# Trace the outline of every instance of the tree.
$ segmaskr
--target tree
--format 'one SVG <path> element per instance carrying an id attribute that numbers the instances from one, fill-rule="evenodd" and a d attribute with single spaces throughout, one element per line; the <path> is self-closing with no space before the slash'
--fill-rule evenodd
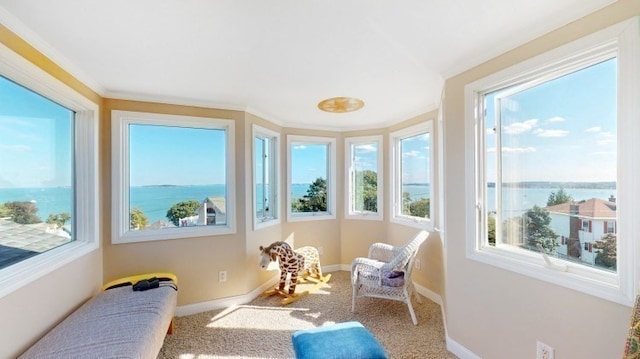
<path id="1" fill-rule="evenodd" d="M 8 210 L 10 216 L 14 222 L 21 224 L 30 224 L 41 223 L 42 221 L 36 214 L 38 210 L 35 204 L 31 202 L 22 202 L 16 201 L 14 202 L 9 202 L 4 205 Z"/>
<path id="2" fill-rule="evenodd" d="M 135 207 L 131 209 L 130 218 L 130 229 L 141 229 L 145 228 L 148 224 L 148 218 L 144 213 L 143 211 L 136 207 Z"/>
<path id="3" fill-rule="evenodd" d="M 495 246 L 496 240 L 495 229 L 496 231 L 496 220 L 494 215 L 490 214 L 488 217 L 488 223 L 487 236 L 489 245 L 494 246 Z"/>
<path id="4" fill-rule="evenodd" d="M 565 203 L 572 202 L 573 200 L 572 196 L 568 195 L 564 190 L 565 189 L 561 187 L 556 194 L 556 192 L 551 192 L 551 194 L 550 194 L 547 202 L 547 206 L 551 206 Z"/>
<path id="5" fill-rule="evenodd" d="M 170 220 L 175 226 L 179 226 L 179 219 L 193 216 L 197 214 L 197 210 L 200 206 L 200 202 L 195 200 L 189 200 L 187 201 L 183 201 L 175 204 L 167 211 L 166 218 Z"/>
<path id="6" fill-rule="evenodd" d="M 1 204 L 0 204 L 0 219 L 5 218 L 9 218 L 11 215 L 9 210 L 5 205 Z"/>
<path id="7" fill-rule="evenodd" d="M 355 175 L 357 184 L 362 184 L 362 206 L 361 210 L 375 212 L 377 212 L 377 172 L 369 170 L 365 170 L 363 171 L 356 171 Z"/>
<path id="8" fill-rule="evenodd" d="M 65 224 L 65 223 L 71 219 L 71 215 L 67 212 L 63 212 L 63 213 L 54 214 L 50 214 L 47 219 L 46 223 L 51 224 L 56 224 L 57 228 L 62 228 Z"/>
<path id="9" fill-rule="evenodd" d="M 430 199 L 423 198 L 409 203 L 409 215 L 424 218 L 428 218 L 430 214 Z"/>
<path id="10" fill-rule="evenodd" d="M 617 239 L 616 234 L 612 233 L 609 233 L 601 239 L 593 244 L 593 247 L 600 250 L 597 255 L 595 259 L 595 264 L 602 267 L 614 269 L 615 270 L 617 266 L 617 249 L 616 251 Z"/>
<path id="11" fill-rule="evenodd" d="M 551 253 L 560 245 L 555 240 L 558 236 L 550 226 L 551 218 L 547 210 L 536 205 L 535 205 L 523 215 L 522 220 L 525 231 L 525 240 L 527 245 L 532 248 L 537 249 L 538 244 L 542 245 L 546 252 Z"/>
<path id="12" fill-rule="evenodd" d="M 327 199 L 326 180 L 319 176 L 309 187 L 307 190 L 307 194 L 303 196 L 303 197 L 293 201 L 292 208 L 294 212 L 322 212 L 327 210 Z"/>
<path id="13" fill-rule="evenodd" d="M 403 209 L 402 213 L 410 213 L 409 210 L 410 205 L 411 201 L 410 193 L 408 192 L 403 192 L 402 195 L 402 201 Z"/>

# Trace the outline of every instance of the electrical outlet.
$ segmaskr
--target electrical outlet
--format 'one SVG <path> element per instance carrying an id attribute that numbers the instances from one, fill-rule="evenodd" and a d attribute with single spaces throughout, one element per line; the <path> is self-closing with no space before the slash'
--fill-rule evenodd
<path id="1" fill-rule="evenodd" d="M 415 262 L 415 268 L 419 270 L 421 269 L 421 263 L 420 259 L 416 259 Z"/>
<path id="2" fill-rule="evenodd" d="M 553 347 L 539 341 L 537 341 L 537 354 L 536 358 L 539 359 L 554 359 L 554 351 Z"/>
<path id="3" fill-rule="evenodd" d="M 219 277 L 218 275 L 219 282 L 226 282 L 227 280 L 227 271 L 219 271 Z"/>

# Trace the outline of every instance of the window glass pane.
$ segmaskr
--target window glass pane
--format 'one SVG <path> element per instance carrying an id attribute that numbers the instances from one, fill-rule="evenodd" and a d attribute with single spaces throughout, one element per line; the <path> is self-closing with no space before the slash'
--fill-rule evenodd
<path id="1" fill-rule="evenodd" d="M 616 242 L 617 150 L 617 64 L 614 58 L 559 77 L 531 84 L 526 84 L 498 91 L 485 96 L 486 116 L 486 195 L 489 213 L 487 239 L 490 244 L 501 243 L 535 251 L 542 247 L 549 255 L 589 266 L 616 271 Z"/>
<path id="2" fill-rule="evenodd" d="M 73 179 L 74 167 L 74 112 L 0 76 L 0 269 L 4 268 L 74 240 L 74 183 Z"/>
<path id="3" fill-rule="evenodd" d="M 226 225 L 226 207 L 227 199 L 226 176 L 226 137 L 225 130 L 140 124 L 129 124 L 130 165 L 129 169 L 130 179 L 129 198 L 130 230 L 161 229 L 165 228 L 222 225 Z"/>
<path id="4" fill-rule="evenodd" d="M 402 194 L 402 204 L 400 214 L 408 216 L 423 218 L 430 218 L 430 187 L 431 183 L 430 164 L 430 149 L 431 141 L 429 133 L 423 133 L 417 135 L 405 138 L 400 140 L 400 179 Z"/>
<path id="5" fill-rule="evenodd" d="M 328 167 L 328 158 L 329 144 L 292 143 L 290 148 L 291 154 L 291 212 L 297 213 L 304 212 L 327 212 L 327 189 Z"/>
<path id="6" fill-rule="evenodd" d="M 351 149 L 352 155 L 352 186 L 352 201 L 351 205 L 352 211 L 361 212 L 378 212 L 377 203 L 378 191 L 377 193 L 378 181 L 377 176 L 378 170 L 377 153 L 379 145 L 375 142 L 364 144 L 353 144 Z"/>
<path id="7" fill-rule="evenodd" d="M 266 209 L 268 208 L 268 198 L 267 196 L 268 192 L 267 188 L 268 184 L 268 177 L 267 173 L 268 167 L 265 149 L 267 148 L 267 139 L 258 137 L 256 137 L 254 141 L 255 155 L 255 184 L 256 198 L 255 209 L 257 218 L 263 218 L 267 217 Z"/>

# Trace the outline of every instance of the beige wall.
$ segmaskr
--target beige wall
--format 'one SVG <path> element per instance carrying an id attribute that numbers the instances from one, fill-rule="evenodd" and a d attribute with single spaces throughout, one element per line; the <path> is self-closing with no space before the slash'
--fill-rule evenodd
<path id="1" fill-rule="evenodd" d="M 0 341 L 0 358 L 8 358 L 16 356 L 23 351 L 45 332 L 98 291 L 100 287 L 102 278 L 102 250 L 101 248 L 56 270 L 52 273 L 25 286 L 0 299 L 0 331 L 2 335 Z M 54 77 L 97 104 L 101 106 L 102 100 L 97 94 L 14 34 L 5 27 L 0 24 L 0 42 L 29 61 L 35 64 Z"/>
<path id="2" fill-rule="evenodd" d="M 640 1 L 627 1 L 623 0 L 481 65 L 447 80 L 445 86 L 445 178 L 447 258 L 445 267 L 446 279 L 446 317 L 449 337 L 479 356 L 486 358 L 535 358 L 537 339 L 554 347 L 556 358 L 621 358 L 631 308 L 467 259 L 465 255 L 465 227 L 470 218 L 465 217 L 465 178 L 474 174 L 465 172 L 464 155 L 465 146 L 473 144 L 464 143 L 464 85 L 514 64 L 640 13 Z"/>

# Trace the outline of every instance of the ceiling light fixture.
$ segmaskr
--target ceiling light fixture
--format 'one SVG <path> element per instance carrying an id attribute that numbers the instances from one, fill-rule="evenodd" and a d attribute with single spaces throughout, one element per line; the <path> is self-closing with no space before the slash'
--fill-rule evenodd
<path id="1" fill-rule="evenodd" d="M 360 99 L 348 97 L 337 97 L 333 98 L 330 98 L 322 101 L 318 104 L 318 108 L 323 111 L 327 112 L 338 113 L 344 113 L 349 112 L 356 111 L 360 109 L 364 106 L 364 102 Z"/>

